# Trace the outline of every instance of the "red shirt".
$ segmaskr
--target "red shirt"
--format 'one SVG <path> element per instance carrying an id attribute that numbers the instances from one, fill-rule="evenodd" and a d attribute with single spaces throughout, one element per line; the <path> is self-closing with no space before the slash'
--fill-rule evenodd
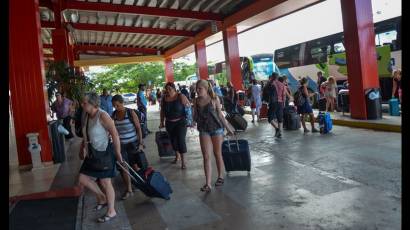
<path id="1" fill-rule="evenodd" d="M 285 100 L 285 88 L 286 86 L 281 82 L 277 80 L 275 80 L 274 82 L 273 80 L 273 85 L 275 86 L 277 94 L 278 102 L 284 102 Z"/>

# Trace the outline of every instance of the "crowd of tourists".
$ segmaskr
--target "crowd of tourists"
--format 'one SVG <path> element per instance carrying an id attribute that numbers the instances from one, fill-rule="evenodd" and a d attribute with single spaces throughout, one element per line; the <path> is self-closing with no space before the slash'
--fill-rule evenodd
<path id="1" fill-rule="evenodd" d="M 154 104 L 158 101 L 160 112 L 160 120 L 159 129 L 166 129 L 175 154 L 174 164 L 180 163 L 180 168 L 184 171 L 188 166 L 186 155 L 188 151 L 186 141 L 187 127 L 196 127 L 201 148 L 205 178 L 205 184 L 199 189 L 204 192 L 210 192 L 214 186 L 222 186 L 224 182 L 224 163 L 222 155 L 222 143 L 225 135 L 235 135 L 235 129 L 224 113 L 243 113 L 238 94 L 231 83 L 219 86 L 212 80 L 200 80 L 188 87 L 167 83 L 163 89 L 153 89 L 148 95 L 144 84 L 139 84 L 136 102 L 138 109 L 131 109 L 124 106 L 124 98 L 119 94 L 111 96 L 106 88 L 100 96 L 94 92 L 85 94 L 77 111 L 74 110 L 75 104 L 60 93 L 55 94 L 57 99 L 51 108 L 69 132 L 67 139 L 74 137 L 70 125 L 73 118 L 75 125 L 75 134 L 83 139 L 80 150 L 79 156 L 83 161 L 79 177 L 79 183 L 93 192 L 96 197 L 97 203 L 93 210 L 98 211 L 107 208 L 106 213 L 97 220 L 101 222 L 108 222 L 117 215 L 114 207 L 115 199 L 115 194 L 111 179 L 120 173 L 124 183 L 125 192 L 120 198 L 124 200 L 132 196 L 134 191 L 126 164 L 130 166 L 133 170 L 138 171 L 147 169 L 149 165 L 144 153 L 144 137 L 150 133 L 147 127 L 147 107 L 149 103 Z M 311 104 L 311 97 L 316 96 L 326 99 L 326 111 L 334 111 L 337 95 L 337 86 L 334 77 L 324 78 L 321 72 L 318 72 L 318 92 L 310 93 L 308 89 L 308 78 L 301 78 L 295 94 L 291 92 L 287 77 L 274 73 L 270 76 L 268 82 L 259 84 L 256 80 L 252 80 L 251 84 L 247 91 L 247 96 L 252 112 L 252 123 L 261 121 L 263 117 L 267 117 L 269 124 L 274 128 L 275 138 L 281 138 L 284 126 L 284 115 L 291 107 L 295 107 L 300 117 L 300 122 L 305 133 L 319 131 L 315 126 L 315 119 Z M 400 82 L 401 72 L 395 72 L 393 96 L 401 97 L 401 87 Z M 217 178 L 212 185 L 211 155 L 213 154 L 216 160 Z M 305 120 L 309 121 L 311 125 L 311 131 L 306 127 Z"/>

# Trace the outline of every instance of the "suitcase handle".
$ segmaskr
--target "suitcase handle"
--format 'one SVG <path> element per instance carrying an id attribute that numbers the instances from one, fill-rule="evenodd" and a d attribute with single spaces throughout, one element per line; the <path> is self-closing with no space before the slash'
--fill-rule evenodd
<path id="1" fill-rule="evenodd" d="M 239 153 L 240 148 L 239 150 L 239 143 L 238 139 L 236 135 L 234 135 L 236 142 L 237 150 Z M 232 152 L 229 140 L 229 137 L 227 137 L 228 143 L 228 149 L 231 153 L 231 150 Z"/>
<path id="2" fill-rule="evenodd" d="M 136 180 L 132 174 L 128 171 L 129 170 L 133 172 L 139 179 L 145 183 L 147 182 L 136 172 L 135 171 L 126 161 L 123 161 L 124 163 L 127 167 L 126 169 L 120 162 L 116 161 L 116 164 L 122 168 L 132 179 Z M 127 169 L 128 167 L 128 170 Z"/>

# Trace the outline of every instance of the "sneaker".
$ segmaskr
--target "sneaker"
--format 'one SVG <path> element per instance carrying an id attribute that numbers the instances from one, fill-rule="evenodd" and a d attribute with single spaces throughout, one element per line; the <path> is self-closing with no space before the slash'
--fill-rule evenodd
<path id="1" fill-rule="evenodd" d="M 125 200 L 132 196 L 133 196 L 134 193 L 133 192 L 129 192 L 129 191 L 125 193 L 121 198 L 121 200 Z"/>
<path id="2" fill-rule="evenodd" d="M 277 138 L 281 138 L 282 137 L 282 133 L 283 132 L 279 131 L 278 132 Z"/>
<path id="3" fill-rule="evenodd" d="M 320 131 L 315 128 L 313 128 L 312 131 L 312 133 L 316 133 Z"/>
<path id="4" fill-rule="evenodd" d="M 250 121 L 253 123 L 254 123 L 254 120 Z"/>
<path id="5" fill-rule="evenodd" d="M 275 137 L 278 137 L 279 129 L 277 128 L 275 128 Z"/>

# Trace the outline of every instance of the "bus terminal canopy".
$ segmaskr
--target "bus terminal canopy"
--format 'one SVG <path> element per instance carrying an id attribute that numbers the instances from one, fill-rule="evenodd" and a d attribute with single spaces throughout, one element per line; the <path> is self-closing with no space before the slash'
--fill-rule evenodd
<path id="1" fill-rule="evenodd" d="M 101 65 L 150 61 L 162 61 L 168 58 L 178 58 L 193 52 L 195 43 L 205 40 L 207 44 L 222 40 L 222 36 L 220 32 L 231 27 L 243 28 L 247 30 L 317 3 L 324 0 L 200 0 L 124 0 L 40 0 L 41 36 L 45 58 L 55 59 L 53 52 L 59 52 L 52 40 L 57 40 L 56 29 L 64 29 L 68 34 L 70 46 L 74 55 L 74 65 L 79 66 Z"/>

